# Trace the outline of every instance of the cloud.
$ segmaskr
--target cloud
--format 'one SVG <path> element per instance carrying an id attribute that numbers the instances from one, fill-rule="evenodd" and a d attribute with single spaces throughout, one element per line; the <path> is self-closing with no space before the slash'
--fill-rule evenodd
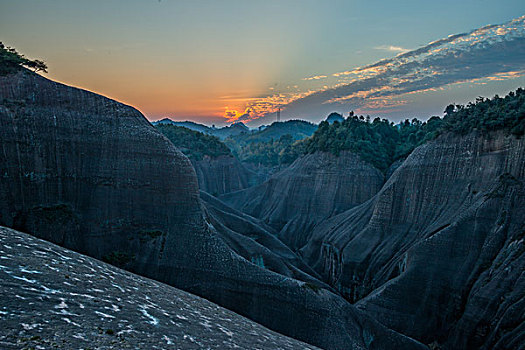
<path id="1" fill-rule="evenodd" d="M 328 77 L 325 75 L 317 75 L 315 76 L 305 78 L 301 79 L 307 81 L 312 80 L 318 80 L 323 79 Z"/>
<path id="2" fill-rule="evenodd" d="M 384 50 L 394 52 L 398 52 L 403 53 L 409 51 L 409 49 L 406 49 L 398 46 L 388 45 L 384 45 L 380 46 L 374 47 L 374 49 L 379 50 Z"/>
<path id="3" fill-rule="evenodd" d="M 320 118 L 326 111 L 343 109 L 375 110 L 396 108 L 406 103 L 405 97 L 413 94 L 439 90 L 451 85 L 468 82 L 478 82 L 504 80 L 525 76 L 525 15 L 503 24 L 486 26 L 467 33 L 456 34 L 430 43 L 420 48 L 404 52 L 402 48 L 390 46 L 384 48 L 390 51 L 397 51 L 401 53 L 392 58 L 385 59 L 369 65 L 335 73 L 328 79 L 335 81 L 332 85 L 326 85 L 316 90 L 300 91 L 270 95 L 250 102 L 248 113 L 253 120 L 275 111 L 280 107 L 287 115 L 298 116 L 312 119 L 317 114 Z M 306 79 L 316 80 L 314 76 Z"/>

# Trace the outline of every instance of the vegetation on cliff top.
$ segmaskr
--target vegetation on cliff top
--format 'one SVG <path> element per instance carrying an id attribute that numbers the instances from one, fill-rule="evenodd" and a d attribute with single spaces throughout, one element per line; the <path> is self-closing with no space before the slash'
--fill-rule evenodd
<path id="1" fill-rule="evenodd" d="M 27 58 L 23 55 L 19 53 L 13 48 L 5 46 L 1 41 L 0 43 L 0 76 L 2 76 L 18 72 L 18 71 L 24 67 L 31 69 L 36 72 L 41 71 L 47 73 L 47 65 L 43 61 L 39 60 L 31 60 Z"/>
<path id="2" fill-rule="evenodd" d="M 223 155 L 231 155 L 231 152 L 225 144 L 220 141 L 217 137 L 209 135 L 183 127 L 172 125 L 160 124 L 155 127 L 162 133 L 178 148 L 188 157 L 193 160 L 202 160 L 204 156 L 217 157 Z"/>
<path id="3" fill-rule="evenodd" d="M 301 120 L 289 120 L 284 122 L 275 122 L 261 130 L 249 133 L 245 133 L 229 137 L 224 142 L 241 161 L 247 162 L 259 165 L 272 166 L 289 163 L 289 161 L 281 156 L 285 148 L 289 147 L 296 141 L 312 136 L 318 126 L 312 123 Z"/>
<path id="4" fill-rule="evenodd" d="M 364 160 L 370 163 L 382 171 L 386 171 L 391 164 L 398 159 L 406 157 L 418 146 L 437 137 L 441 133 L 448 131 L 460 134 L 465 134 L 474 130 L 485 132 L 503 129 L 517 136 L 523 135 L 525 131 L 525 90 L 519 88 L 514 92 L 510 92 L 504 99 L 497 96 L 491 99 L 478 98 L 475 103 L 470 103 L 465 106 L 459 105 L 449 105 L 445 110 L 445 118 L 433 117 L 425 122 L 415 119 L 411 121 L 407 120 L 396 125 L 385 119 L 376 118 L 372 121 L 367 117 L 351 115 L 342 122 L 335 121 L 331 125 L 326 121 L 321 122 L 317 130 L 312 137 L 300 141 L 284 149 L 280 155 L 280 159 L 290 161 L 304 154 L 320 151 L 329 152 L 338 155 L 341 151 L 348 150 L 356 153 Z"/>

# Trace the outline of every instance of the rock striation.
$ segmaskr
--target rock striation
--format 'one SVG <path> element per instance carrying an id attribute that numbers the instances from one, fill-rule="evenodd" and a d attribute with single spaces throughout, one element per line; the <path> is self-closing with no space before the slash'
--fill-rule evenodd
<path id="1" fill-rule="evenodd" d="M 316 228 L 312 238 L 302 252 L 306 260 L 332 285 L 359 308 L 389 327 L 426 343 L 444 349 L 517 349 L 525 343 L 524 320 L 525 281 L 522 274 L 525 269 L 525 145 L 523 140 L 500 131 L 484 135 L 475 131 L 463 137 L 448 133 L 416 149 L 391 176 L 378 194 L 368 201 L 328 220 Z"/>
<path id="2" fill-rule="evenodd" d="M 258 324 L 208 301 L 162 283 L 139 276 L 17 231 L 0 227 L 0 253 L 2 257 L 0 268 L 0 330 L 0 348 L 5 349 L 35 348 L 98 349 L 314 349 L 314 347 L 266 329 Z"/>
<path id="3" fill-rule="evenodd" d="M 224 156 L 214 157 L 206 156 L 200 160 L 191 160 L 197 176 L 199 187 L 201 190 L 216 196 L 231 192 L 237 191 L 259 184 L 261 181 L 258 175 L 248 169 L 235 157 L 223 155 Z"/>
<path id="4" fill-rule="evenodd" d="M 258 218 L 279 232 L 278 237 L 295 251 L 300 249 L 309 241 L 310 233 L 316 225 L 329 217 L 340 213 L 366 201 L 379 191 L 384 181 L 384 176 L 381 172 L 352 153 L 348 152 L 343 152 L 338 156 L 328 153 L 319 152 L 301 157 L 288 167 L 272 176 L 269 180 L 258 186 L 224 195 L 221 199 L 236 209 Z"/>
<path id="5" fill-rule="evenodd" d="M 206 218 L 198 190 L 196 174 L 190 162 L 135 109 L 99 95 L 53 82 L 30 72 L 22 72 L 0 78 L 0 146 L 0 224 L 21 230 L 93 257 L 102 259 L 141 275 L 158 280 L 205 298 L 284 334 L 327 349 L 354 348 L 379 349 L 424 349 L 419 343 L 385 327 L 327 289 L 274 272 L 244 258 L 228 245 L 218 231 Z"/>

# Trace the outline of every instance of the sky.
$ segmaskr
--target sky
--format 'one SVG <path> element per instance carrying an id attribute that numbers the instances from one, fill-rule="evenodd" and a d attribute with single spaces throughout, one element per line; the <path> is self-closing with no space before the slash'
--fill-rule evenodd
<path id="1" fill-rule="evenodd" d="M 48 78 L 99 93 L 135 107 L 151 121 L 167 117 L 176 120 L 188 120 L 220 126 L 240 121 L 256 126 L 273 122 L 280 107 L 282 120 L 301 119 L 318 122 L 335 110 L 346 115 L 349 111 L 395 121 L 416 117 L 424 120 L 433 115 L 442 115 L 445 106 L 451 103 L 465 103 L 481 96 L 503 95 L 525 84 L 525 2 L 501 0 L 383 1 L 344 1 L 278 0 L 250 1 L 90 0 L 8 1 L 0 0 L 0 41 L 31 58 L 43 59 L 49 66 Z"/>

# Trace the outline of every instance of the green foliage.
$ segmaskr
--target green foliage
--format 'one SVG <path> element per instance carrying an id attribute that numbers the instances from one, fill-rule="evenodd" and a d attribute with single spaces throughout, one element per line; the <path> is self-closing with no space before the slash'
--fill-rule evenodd
<path id="1" fill-rule="evenodd" d="M 160 124 L 155 127 L 162 133 L 178 148 L 187 156 L 191 159 L 196 160 L 202 160 L 204 156 L 217 157 L 223 155 L 231 155 L 231 152 L 225 144 L 220 141 L 217 137 L 204 134 L 200 132 L 173 125 L 166 125 Z"/>
<path id="2" fill-rule="evenodd" d="M 312 153 L 319 151 L 330 152 L 337 155 L 345 149 L 353 152 L 382 171 L 386 171 L 393 162 L 409 155 L 415 147 L 435 138 L 440 134 L 447 131 L 461 134 L 465 134 L 474 130 L 485 132 L 504 129 L 517 136 L 523 135 L 525 131 L 525 90 L 519 88 L 514 92 L 510 92 L 504 99 L 496 96 L 492 99 L 477 98 L 476 103 L 470 103 L 466 106 L 454 105 L 447 106 L 444 119 L 433 117 L 424 123 L 417 119 L 403 121 L 398 126 L 386 120 L 377 118 L 370 122 L 367 117 L 352 115 L 341 123 L 334 121 L 331 125 L 325 121 L 321 122 L 313 136 L 297 143 L 283 152 L 281 156 L 286 156 L 287 161 L 294 159 L 303 154 Z"/>
<path id="3" fill-rule="evenodd" d="M 336 121 L 330 124 L 326 121 L 321 122 L 318 129 L 312 137 L 305 140 L 293 146 L 300 150 L 294 154 L 314 153 L 318 151 L 330 152 L 338 156 L 341 151 L 347 150 L 356 153 L 363 159 L 382 171 L 386 171 L 395 160 L 407 156 L 413 149 L 433 135 L 434 131 L 439 129 L 441 118 L 433 117 L 426 124 L 414 118 L 412 121 L 406 120 L 397 126 L 387 120 L 377 118 L 370 122 L 369 118 L 352 116 L 340 123 Z M 293 153 L 290 158 L 294 157 Z"/>
<path id="4" fill-rule="evenodd" d="M 14 48 L 9 47 L 5 46 L 1 41 L 0 43 L 0 76 L 3 76 L 17 72 L 24 67 L 32 69 L 36 72 L 41 71 L 47 73 L 47 66 L 43 61 L 39 60 L 31 60 L 18 53 Z"/>
<path id="5" fill-rule="evenodd" d="M 224 142 L 241 161 L 267 166 L 274 166 L 282 164 L 288 164 L 297 158 L 296 151 L 292 146 L 295 141 L 303 139 L 312 135 L 318 127 L 314 124 L 300 120 L 291 120 L 283 122 L 275 122 L 269 126 L 262 130 L 250 133 L 245 133 L 227 138 Z"/>
<path id="6" fill-rule="evenodd" d="M 271 139 L 266 142 L 253 142 L 245 144 L 241 146 L 234 144 L 230 141 L 230 147 L 234 147 L 234 154 L 242 161 L 265 166 L 275 166 L 281 164 L 287 164 L 292 162 L 295 158 L 291 160 L 287 159 L 284 150 L 291 147 L 294 142 L 293 137 L 287 133 L 276 140 Z"/>
<path id="7" fill-rule="evenodd" d="M 525 132 L 525 89 L 519 88 L 514 92 L 510 92 L 506 97 L 501 98 L 497 95 L 491 99 L 477 98 L 475 103 L 470 102 L 466 106 L 460 105 L 449 105 L 445 111 L 444 124 L 444 130 L 452 131 L 461 134 L 465 134 L 475 129 L 484 132 L 502 129 L 510 130 L 511 133 L 517 136 L 522 136 Z"/>

